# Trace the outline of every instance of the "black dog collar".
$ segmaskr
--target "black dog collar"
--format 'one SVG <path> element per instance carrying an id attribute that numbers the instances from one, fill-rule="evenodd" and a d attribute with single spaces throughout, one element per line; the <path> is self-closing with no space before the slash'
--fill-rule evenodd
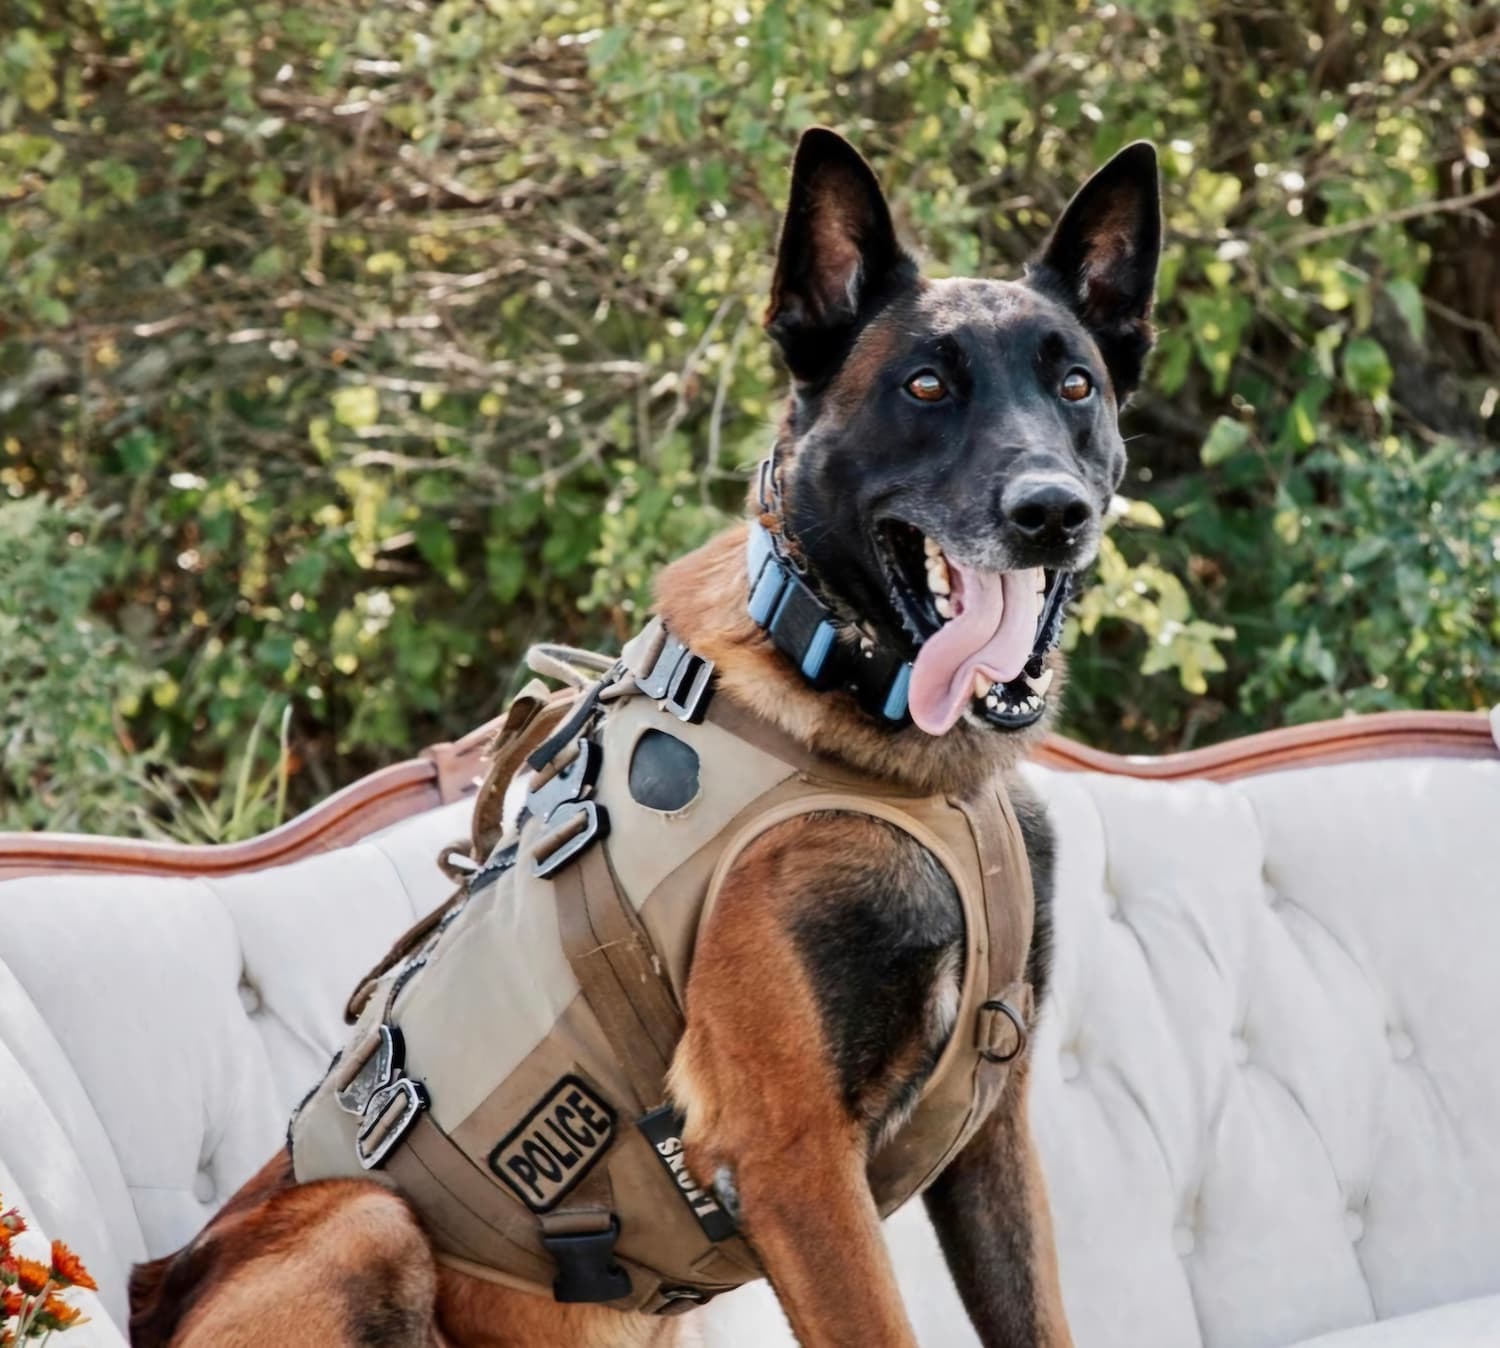
<path id="1" fill-rule="evenodd" d="M 898 654 L 863 637 L 855 646 L 837 641 L 838 620 L 804 578 L 804 570 L 787 555 L 781 538 L 758 520 L 751 523 L 747 547 L 747 569 L 750 586 L 748 613 L 814 688 L 822 690 L 840 688 L 853 694 L 866 710 L 893 726 L 909 723 L 908 694 L 912 665 Z M 1074 581 L 1071 573 L 1055 577 L 1039 625 L 1039 641 L 1024 670 L 1033 677 L 1041 676 L 1045 656 L 1059 641 Z M 773 457 L 765 459 L 759 469 L 759 500 L 763 513 L 781 514 Z"/>
<path id="2" fill-rule="evenodd" d="M 781 539 L 756 520 L 751 526 L 747 551 L 747 565 L 750 588 L 748 611 L 753 620 L 768 633 L 774 646 L 785 655 L 814 687 L 821 690 L 841 688 L 852 693 L 866 710 L 893 724 L 906 723 L 911 664 L 895 653 L 864 639 L 855 648 L 836 641 L 838 623 L 832 610 L 813 592 L 796 564 L 785 554 Z M 771 511 L 778 505 L 773 460 L 768 458 L 760 466 L 760 499 L 763 510 Z"/>

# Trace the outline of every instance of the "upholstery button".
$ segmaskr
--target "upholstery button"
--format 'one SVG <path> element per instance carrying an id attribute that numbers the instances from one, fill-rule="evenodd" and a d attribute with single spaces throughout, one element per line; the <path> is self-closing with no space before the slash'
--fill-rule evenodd
<path id="1" fill-rule="evenodd" d="M 1061 1076 L 1064 1081 L 1072 1081 L 1080 1075 L 1081 1065 L 1076 1052 L 1069 1050 L 1064 1050 L 1059 1056 L 1059 1068 Z"/>
<path id="2" fill-rule="evenodd" d="M 1345 1213 L 1344 1224 L 1346 1235 L 1350 1242 L 1359 1242 L 1364 1234 L 1364 1222 L 1361 1213 L 1351 1208 Z"/>
<path id="3" fill-rule="evenodd" d="M 247 979 L 242 979 L 238 986 L 238 994 L 243 1009 L 247 1015 L 254 1015 L 262 1009 L 262 1000 L 258 989 Z"/>
<path id="4" fill-rule="evenodd" d="M 1248 1063 L 1250 1056 L 1250 1048 L 1247 1040 L 1243 1035 L 1237 1034 L 1231 1038 L 1231 1051 L 1235 1063 L 1242 1066 Z"/>
<path id="5" fill-rule="evenodd" d="M 205 1170 L 200 1170 L 195 1176 L 192 1187 L 193 1196 L 201 1203 L 206 1204 L 213 1202 L 217 1194 L 216 1186 L 210 1174 Z"/>
<path id="6" fill-rule="evenodd" d="M 1195 1248 L 1195 1239 L 1193 1231 L 1187 1225 L 1178 1225 L 1173 1229 L 1172 1236 L 1173 1249 L 1178 1256 L 1185 1258 L 1191 1255 Z"/>
<path id="7" fill-rule="evenodd" d="M 1398 1029 L 1394 1029 L 1389 1032 L 1388 1039 L 1390 1050 L 1393 1058 L 1398 1061 L 1404 1061 L 1412 1056 L 1414 1051 L 1414 1044 L 1408 1033 Z"/>

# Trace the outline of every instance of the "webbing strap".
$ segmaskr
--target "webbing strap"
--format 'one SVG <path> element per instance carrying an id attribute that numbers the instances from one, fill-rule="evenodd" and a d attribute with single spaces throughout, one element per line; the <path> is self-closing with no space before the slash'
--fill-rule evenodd
<path id="1" fill-rule="evenodd" d="M 1034 915 L 1034 898 L 1031 872 L 1020 825 L 1007 792 L 994 787 L 971 799 L 954 799 L 954 803 L 966 816 L 975 840 L 987 918 L 989 957 L 988 994 L 996 997 L 1013 982 L 1015 952 L 1030 952 Z"/>
<path id="2" fill-rule="evenodd" d="M 560 935 L 565 953 L 588 1003 L 630 1082 L 637 1114 L 643 1112 L 659 1102 L 671 1055 L 660 1052 L 610 959 L 606 937 L 595 928 L 585 884 L 583 861 L 599 853 L 593 848 L 578 861 L 558 872 L 554 880 Z"/>
<path id="3" fill-rule="evenodd" d="M 649 1035 L 661 1061 L 668 1066 L 685 1029 L 685 1021 L 672 992 L 663 965 L 639 917 L 610 872 L 606 849 L 595 847 L 581 857 L 578 866 L 591 925 L 600 940 L 601 947 L 642 1026 Z"/>
<path id="4" fill-rule="evenodd" d="M 537 1290 L 551 1285 L 551 1263 L 539 1249 L 535 1218 L 466 1156 L 425 1111 L 404 1140 L 388 1157 L 383 1168 L 402 1193 L 416 1196 L 416 1205 L 437 1236 L 440 1246 L 463 1258 L 489 1267 L 505 1268 L 534 1279 Z"/>
<path id="5" fill-rule="evenodd" d="M 472 858 L 482 864 L 501 837 L 506 790 L 528 756 L 565 716 L 580 694 L 570 687 L 554 694 L 539 680 L 532 680 L 512 702 L 492 743 L 489 766 L 476 798 L 472 827 Z"/>

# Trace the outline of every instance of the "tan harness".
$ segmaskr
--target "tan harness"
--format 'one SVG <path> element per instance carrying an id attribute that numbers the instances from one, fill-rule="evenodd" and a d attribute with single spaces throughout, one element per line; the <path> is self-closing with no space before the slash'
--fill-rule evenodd
<path id="1" fill-rule="evenodd" d="M 881 818 L 917 839 L 951 875 L 962 902 L 967 944 L 960 1002 L 951 1035 L 911 1117 L 868 1161 L 870 1187 L 883 1217 L 923 1190 L 961 1148 L 997 1100 L 1011 1063 L 1024 1047 L 1032 993 L 1025 977 L 1033 914 L 1030 870 L 1014 810 L 998 782 L 971 799 L 906 794 L 816 755 L 712 690 L 712 669 L 656 621 L 629 643 L 619 662 L 560 648 L 538 648 L 531 664 L 574 685 L 554 694 L 535 679 L 508 708 L 475 808 L 471 846 L 445 858 L 468 877 L 456 897 L 412 928 L 350 998 L 351 1038 L 294 1116 L 288 1136 L 298 1180 L 365 1174 L 395 1186 L 421 1215 L 442 1261 L 471 1274 L 538 1294 L 663 1314 L 684 1309 L 764 1274 L 715 1192 L 699 1187 L 682 1162 L 683 1122 L 668 1102 L 665 1079 L 684 1026 L 681 1007 L 697 933 L 736 857 L 764 831 L 808 811 L 847 811 Z M 682 765 L 666 804 L 641 785 L 646 740 L 669 736 L 670 762 Z M 520 832 L 501 833 L 506 789 L 523 766 L 533 770 Z"/>

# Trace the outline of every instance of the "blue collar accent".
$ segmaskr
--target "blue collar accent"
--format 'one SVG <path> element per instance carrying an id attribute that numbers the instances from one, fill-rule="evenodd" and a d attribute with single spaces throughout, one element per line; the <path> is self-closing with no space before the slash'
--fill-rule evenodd
<path id="1" fill-rule="evenodd" d="M 852 693 L 868 711 L 895 725 L 906 722 L 911 664 L 879 648 L 855 649 L 836 642 L 837 622 L 831 609 L 819 599 L 781 548 L 779 539 L 757 520 L 751 524 L 747 546 L 747 568 L 750 586 L 748 611 L 753 620 L 766 631 L 775 647 L 818 689 L 840 688 Z"/>

